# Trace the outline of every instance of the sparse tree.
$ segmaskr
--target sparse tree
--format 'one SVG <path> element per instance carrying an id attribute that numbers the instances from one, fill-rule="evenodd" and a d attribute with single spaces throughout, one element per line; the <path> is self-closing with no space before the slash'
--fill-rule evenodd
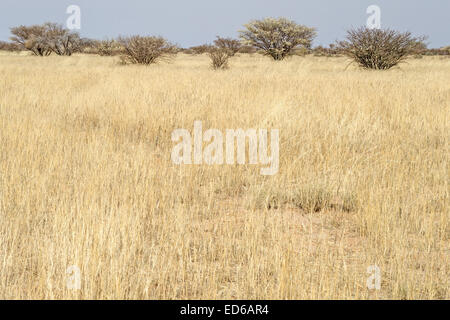
<path id="1" fill-rule="evenodd" d="M 130 37 L 122 37 L 117 41 L 123 46 L 123 52 L 121 59 L 124 64 L 130 63 L 133 64 L 143 64 L 147 65 L 155 63 L 161 60 L 166 60 L 171 58 L 178 52 L 178 48 L 162 37 L 146 36 L 132 36 Z"/>
<path id="2" fill-rule="evenodd" d="M 262 20 L 255 20 L 245 25 L 246 30 L 240 31 L 240 37 L 244 45 L 249 45 L 259 49 L 263 50 L 265 54 L 270 56 L 275 60 L 282 60 L 291 53 L 294 48 L 301 47 L 310 48 L 312 41 L 316 35 L 315 29 L 300 25 L 293 21 L 283 18 L 266 18 Z"/>
<path id="3" fill-rule="evenodd" d="M 222 49 L 227 51 L 229 56 L 231 57 L 235 55 L 239 51 L 242 46 L 241 42 L 238 40 L 230 38 L 224 38 L 217 36 L 217 38 L 214 42 L 215 46 Z"/>
<path id="4" fill-rule="evenodd" d="M 386 29 L 371 29 L 367 27 L 361 27 L 361 28 L 349 30 L 345 41 L 338 42 L 338 48 L 341 52 L 355 61 L 360 67 L 368 69 L 385 70 L 390 69 L 406 59 L 410 55 L 414 54 L 419 49 L 423 46 L 424 37 L 415 38 L 408 32 L 402 33 L 394 30 Z"/>

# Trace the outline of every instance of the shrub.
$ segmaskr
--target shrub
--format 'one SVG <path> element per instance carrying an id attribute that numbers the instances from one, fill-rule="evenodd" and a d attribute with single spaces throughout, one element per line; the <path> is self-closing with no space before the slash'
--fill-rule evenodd
<path id="1" fill-rule="evenodd" d="M 121 54 L 123 48 L 121 46 L 116 40 L 104 40 L 98 42 L 96 47 L 97 49 L 97 53 L 101 56 L 113 56 Z"/>
<path id="2" fill-rule="evenodd" d="M 438 49 L 432 48 L 434 49 L 428 49 L 422 54 L 429 56 L 450 56 L 450 46 L 446 47 L 445 47 Z"/>
<path id="3" fill-rule="evenodd" d="M 228 69 L 228 59 L 230 58 L 229 51 L 228 49 L 217 47 L 212 47 L 208 52 L 208 56 L 210 57 L 211 61 L 211 67 L 215 70 L 219 70 L 219 69 L 223 70 Z"/>
<path id="4" fill-rule="evenodd" d="M 340 50 L 333 44 L 330 44 L 329 47 L 318 46 L 311 50 L 314 56 L 319 56 L 330 57 L 337 56 L 340 54 Z"/>
<path id="5" fill-rule="evenodd" d="M 155 63 L 161 60 L 167 60 L 174 56 L 178 51 L 177 47 L 161 37 L 145 36 L 130 36 L 132 37 L 119 38 L 118 42 L 123 46 L 121 59 L 124 64 L 130 63 L 133 64 L 142 64 L 147 65 Z"/>
<path id="6" fill-rule="evenodd" d="M 420 38 L 416 40 L 413 40 L 411 54 L 416 56 L 420 55 L 424 55 L 428 49 L 426 43 L 422 40 L 425 38 Z"/>
<path id="7" fill-rule="evenodd" d="M 231 57 L 235 55 L 239 51 L 242 46 L 241 41 L 230 38 L 222 38 L 218 36 L 217 35 L 217 39 L 214 42 L 215 46 L 224 50 L 227 51 L 229 56 Z"/>
<path id="8" fill-rule="evenodd" d="M 213 47 L 212 45 L 208 44 L 202 44 L 204 45 L 194 46 L 189 48 L 188 50 L 193 54 L 201 54 L 208 53 Z"/>
<path id="9" fill-rule="evenodd" d="M 86 38 L 85 38 L 81 39 L 81 40 L 79 53 L 80 52 L 87 54 L 98 54 L 98 50 L 97 48 L 99 44 L 100 41 L 92 39 Z"/>
<path id="10" fill-rule="evenodd" d="M 259 49 L 263 50 L 265 54 L 270 56 L 275 60 L 282 60 L 291 53 L 293 49 L 301 46 L 309 49 L 316 33 L 315 29 L 304 26 L 284 18 L 266 18 L 262 20 L 255 20 L 245 25 L 246 30 L 240 32 L 240 37 L 245 45 L 249 45 Z"/>
<path id="11" fill-rule="evenodd" d="M 256 49 L 254 47 L 246 45 L 243 46 L 242 45 L 238 52 L 241 53 L 248 54 L 252 54 L 256 53 Z"/>
<path id="12" fill-rule="evenodd" d="M 361 67 L 369 69 L 386 70 L 395 66 L 406 59 L 410 55 L 414 54 L 420 44 L 423 43 L 424 38 L 413 38 L 410 32 L 403 33 L 388 29 L 370 29 L 366 27 L 362 27 L 348 31 L 346 41 L 342 41 L 338 43 L 338 47 L 344 54 L 352 59 Z"/>
<path id="13" fill-rule="evenodd" d="M 181 53 L 188 54 L 193 54 L 193 52 L 188 48 L 179 48 L 179 52 Z"/>
<path id="14" fill-rule="evenodd" d="M 306 48 L 297 48 L 292 50 L 291 55 L 293 55 L 303 57 L 311 53 L 311 50 Z"/>
<path id="15" fill-rule="evenodd" d="M 13 52 L 21 51 L 22 48 L 18 44 L 9 42 L 0 41 L 0 50 L 8 51 Z"/>

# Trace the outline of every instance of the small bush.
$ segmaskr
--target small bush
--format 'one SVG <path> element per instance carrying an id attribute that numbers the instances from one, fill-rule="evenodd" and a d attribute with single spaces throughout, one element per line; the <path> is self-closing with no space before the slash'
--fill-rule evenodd
<path id="1" fill-rule="evenodd" d="M 219 70 L 219 69 L 223 70 L 228 69 L 228 60 L 230 57 L 229 52 L 227 49 L 215 47 L 211 48 L 208 52 L 208 56 L 210 57 L 211 61 L 211 67 L 215 70 Z"/>
<path id="2" fill-rule="evenodd" d="M 82 40 L 81 38 L 80 51 L 81 53 L 88 54 L 98 54 L 98 52 L 97 47 L 100 41 L 92 39 L 87 38 L 83 38 Z"/>
<path id="3" fill-rule="evenodd" d="M 173 57 L 178 51 L 177 47 L 161 37 L 145 36 L 133 36 L 129 37 L 121 37 L 118 41 L 123 48 L 121 59 L 123 64 L 142 64 L 147 65 L 155 63 L 161 60 L 167 60 Z"/>
<path id="4" fill-rule="evenodd" d="M 252 54 L 256 53 L 256 49 L 253 47 L 252 46 L 244 45 L 243 47 L 242 45 L 238 52 L 240 53 L 247 54 Z"/>
<path id="5" fill-rule="evenodd" d="M 306 48 L 297 48 L 291 51 L 293 52 L 290 54 L 297 56 L 303 57 L 311 53 L 311 50 Z"/>
<path id="6" fill-rule="evenodd" d="M 333 44 L 329 44 L 331 45 L 328 47 L 319 46 L 312 49 L 312 52 L 314 56 L 320 56 L 329 57 L 338 56 L 340 53 L 339 49 Z"/>
<path id="7" fill-rule="evenodd" d="M 15 43 L 0 41 L 0 50 L 8 51 L 13 52 L 17 52 L 22 50 L 22 47 L 19 45 Z"/>
<path id="8" fill-rule="evenodd" d="M 101 56 L 113 56 L 121 54 L 123 49 L 119 43 L 115 40 L 104 40 L 98 42 L 96 47 L 97 49 L 97 53 Z"/>
<path id="9" fill-rule="evenodd" d="M 179 52 L 181 53 L 188 54 L 194 54 L 194 52 L 188 48 L 179 48 Z"/>
<path id="10" fill-rule="evenodd" d="M 446 47 L 445 47 L 438 49 L 428 49 L 422 54 L 429 56 L 450 56 L 450 46 Z"/>
<path id="11" fill-rule="evenodd" d="M 224 50 L 227 51 L 229 56 L 231 57 L 238 53 L 242 46 L 241 41 L 230 38 L 222 38 L 218 36 L 217 35 L 217 39 L 214 42 L 215 46 Z"/>
<path id="12" fill-rule="evenodd" d="M 347 56 L 354 60 L 360 67 L 368 69 L 385 70 L 390 69 L 406 59 L 410 55 L 414 54 L 423 42 L 424 38 L 413 38 L 410 32 L 403 33 L 388 29 L 371 29 L 366 27 L 362 27 L 358 29 L 349 30 L 347 33 L 347 39 L 338 43 L 338 48 Z"/>
<path id="13" fill-rule="evenodd" d="M 188 48 L 189 52 L 195 55 L 200 55 L 206 53 L 208 53 L 213 47 L 212 45 L 208 44 L 202 44 L 204 45 L 195 46 Z"/>
<path id="14" fill-rule="evenodd" d="M 421 39 L 417 39 L 419 40 L 413 40 L 412 45 L 412 47 L 410 55 L 416 56 L 423 55 L 425 54 L 428 49 L 426 43 Z"/>

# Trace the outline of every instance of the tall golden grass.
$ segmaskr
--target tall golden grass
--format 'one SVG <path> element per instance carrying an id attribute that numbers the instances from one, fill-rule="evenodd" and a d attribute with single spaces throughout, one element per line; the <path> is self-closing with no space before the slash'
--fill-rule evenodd
<path id="1" fill-rule="evenodd" d="M 232 57 L 229 71 L 210 71 L 208 57 L 180 55 L 171 63 L 146 66 L 120 66 L 116 58 L 87 56 L 37 58 L 31 56 L 0 54 L 0 299 L 203 299 L 319 299 L 449 299 L 449 145 L 450 59 L 429 58 L 410 60 L 397 69 L 385 72 L 358 70 L 342 58 L 296 57 L 277 63 L 258 55 Z M 203 165 L 177 166 L 171 162 L 171 132 L 178 128 L 192 129 L 194 120 L 202 120 L 204 129 L 263 128 L 280 129 L 280 171 L 274 176 L 260 176 L 258 165 Z M 66 269 L 74 264 L 81 270 L 81 290 L 68 289 Z M 367 288 L 368 266 L 378 265 L 381 272 L 381 290 Z"/>

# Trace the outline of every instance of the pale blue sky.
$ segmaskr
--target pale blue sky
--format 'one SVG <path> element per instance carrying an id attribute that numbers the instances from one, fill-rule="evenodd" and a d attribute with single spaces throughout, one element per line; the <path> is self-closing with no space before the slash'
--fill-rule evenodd
<path id="1" fill-rule="evenodd" d="M 28 25 L 49 21 L 63 23 L 67 20 L 66 8 L 71 4 L 79 5 L 81 9 L 81 36 L 100 39 L 132 34 L 153 35 L 161 35 L 178 44 L 185 47 L 214 41 L 216 35 L 237 37 L 237 31 L 242 29 L 242 25 L 250 20 L 271 16 L 276 17 L 283 16 L 305 25 L 316 27 L 319 35 L 313 44 L 327 45 L 338 39 L 342 39 L 347 28 L 365 25 L 367 19 L 366 8 L 374 4 L 381 8 L 381 26 L 404 31 L 410 31 L 417 35 L 429 35 L 428 43 L 430 47 L 439 47 L 450 44 L 450 0 L 309 0 L 182 0 L 129 0 L 125 1 L 109 0 L 0 0 L 0 40 L 7 40 L 10 35 L 8 28 L 22 24 Z"/>

